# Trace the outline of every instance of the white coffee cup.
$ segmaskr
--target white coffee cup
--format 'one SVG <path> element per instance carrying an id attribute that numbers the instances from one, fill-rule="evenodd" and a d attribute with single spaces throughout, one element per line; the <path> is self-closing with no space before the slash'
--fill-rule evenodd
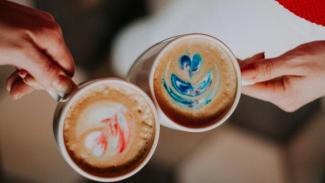
<path id="1" fill-rule="evenodd" d="M 150 106 L 154 114 L 155 121 L 157 122 L 157 115 L 155 107 L 150 98 L 140 89 L 136 86 L 120 79 L 114 78 L 106 78 L 102 79 L 97 79 L 83 84 L 76 88 L 69 94 L 64 98 L 56 97 L 54 98 L 60 99 L 59 103 L 56 109 L 53 122 L 53 129 L 55 138 L 59 149 L 65 161 L 78 173 L 84 177 L 95 181 L 104 182 L 111 182 L 120 181 L 125 179 L 135 174 L 143 168 L 148 162 L 151 158 L 157 146 L 158 141 L 159 137 L 160 127 L 158 123 L 155 126 L 155 134 L 154 138 L 153 143 L 145 158 L 137 167 L 126 173 L 122 175 L 114 177 L 106 178 L 108 177 L 101 177 L 93 175 L 80 168 L 72 159 L 67 151 L 64 141 L 64 137 L 63 130 L 65 117 L 67 116 L 68 109 L 80 98 L 85 92 L 97 86 L 105 84 L 116 84 L 123 85 L 132 89 L 138 92 L 143 96 Z M 50 94 L 54 97 L 55 92 Z"/>
<path id="2" fill-rule="evenodd" d="M 240 68 L 236 58 L 231 51 L 223 42 L 216 38 L 211 36 L 199 33 L 193 33 L 189 34 L 175 36 L 164 40 L 154 45 L 142 53 L 136 60 L 130 69 L 127 76 L 127 80 L 137 85 L 149 94 L 149 95 L 153 100 L 157 109 L 158 117 L 160 124 L 166 127 L 178 130 L 189 132 L 202 132 L 210 130 L 215 128 L 225 122 L 231 115 L 234 111 L 238 104 L 241 94 L 241 86 L 249 83 L 242 82 Z M 154 72 L 156 67 L 159 62 L 160 58 L 168 48 L 172 47 L 174 44 L 183 39 L 187 39 L 189 38 L 203 38 L 214 43 L 224 51 L 229 57 L 234 67 L 236 73 L 237 79 L 237 89 L 236 93 L 235 98 L 232 105 L 223 117 L 214 123 L 208 126 L 195 128 L 189 127 L 184 126 L 177 123 L 172 120 L 163 112 L 158 103 L 155 97 L 153 86 L 153 82 Z"/>

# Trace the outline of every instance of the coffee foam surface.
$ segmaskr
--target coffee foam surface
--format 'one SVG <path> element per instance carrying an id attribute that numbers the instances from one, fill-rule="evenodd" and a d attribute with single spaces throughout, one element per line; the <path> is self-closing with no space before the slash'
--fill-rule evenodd
<path id="1" fill-rule="evenodd" d="M 64 125 L 64 139 L 66 148 L 73 160 L 83 169 L 89 173 L 96 174 L 109 177 L 118 175 L 131 170 L 141 163 L 151 148 L 155 134 L 155 126 L 156 124 L 154 114 L 151 107 L 145 98 L 137 91 L 132 88 L 123 85 L 110 83 L 98 86 L 95 88 L 87 88 L 71 106 L 67 113 Z"/>
<path id="2" fill-rule="evenodd" d="M 210 39 L 199 37 L 190 37 L 177 40 L 165 49 L 159 58 L 154 73 L 154 95 L 160 107 L 166 115 L 174 121 L 182 125 L 190 127 L 201 127 L 209 125 L 223 116 L 230 108 L 235 98 L 237 87 L 237 78 L 235 69 L 230 56 L 225 50 Z"/>

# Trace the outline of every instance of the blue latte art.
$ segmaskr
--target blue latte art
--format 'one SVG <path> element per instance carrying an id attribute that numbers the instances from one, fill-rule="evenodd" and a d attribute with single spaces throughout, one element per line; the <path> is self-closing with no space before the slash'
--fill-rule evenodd
<path id="1" fill-rule="evenodd" d="M 181 72 L 185 72 L 185 75 L 189 77 L 186 79 L 183 78 L 174 73 L 168 73 L 168 68 L 163 77 L 163 85 L 165 89 L 168 94 L 176 103 L 180 105 L 188 108 L 197 109 L 208 105 L 216 94 L 218 90 L 220 82 L 215 80 L 219 80 L 219 76 L 213 76 L 213 71 L 209 70 L 204 74 L 201 73 L 199 74 L 201 66 L 203 65 L 203 61 L 201 56 L 199 53 L 195 53 L 192 58 L 187 54 L 182 55 L 179 60 L 179 65 Z M 197 77 L 201 77 L 201 79 L 195 78 Z M 167 75 L 168 79 L 165 79 Z M 196 83 L 193 82 L 195 79 Z M 169 68 L 169 65 L 166 67 Z"/>
<path id="2" fill-rule="evenodd" d="M 187 55 L 185 55 L 181 56 L 180 61 L 179 59 L 180 66 L 182 70 L 187 70 L 188 72 L 189 77 L 191 78 L 194 73 L 199 70 L 200 67 L 202 63 L 202 59 L 200 54 L 194 54 L 192 58 L 192 59 Z"/>
<path id="3" fill-rule="evenodd" d="M 177 92 L 187 96 L 194 97 L 198 96 L 204 93 L 212 83 L 212 74 L 210 70 L 198 84 L 193 85 L 192 83 L 184 81 L 176 75 L 173 73 L 171 76 L 171 82 L 173 86 L 176 90 Z"/>

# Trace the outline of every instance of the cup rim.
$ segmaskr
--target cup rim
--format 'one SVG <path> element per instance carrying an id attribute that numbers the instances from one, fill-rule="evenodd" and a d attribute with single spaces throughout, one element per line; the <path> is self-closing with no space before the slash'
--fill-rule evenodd
<path id="1" fill-rule="evenodd" d="M 93 80 L 82 84 L 77 90 L 77 91 L 72 94 L 69 99 L 65 104 L 59 116 L 58 124 L 57 137 L 56 139 L 61 153 L 64 159 L 72 168 L 74 170 L 78 173 L 84 177 L 95 181 L 102 182 L 114 182 L 123 180 L 130 177 L 140 171 L 149 161 L 152 157 L 157 147 L 158 142 L 160 134 L 160 127 L 155 106 L 147 94 L 140 89 L 140 88 L 133 84 L 118 78 L 108 77 L 110 78 L 102 78 Z M 148 103 L 154 114 L 155 124 L 155 136 L 150 150 L 147 155 L 144 159 L 138 166 L 127 173 L 119 176 L 113 177 L 100 177 L 89 173 L 79 167 L 72 159 L 68 153 L 66 147 L 64 143 L 63 129 L 64 125 L 64 120 L 67 112 L 75 100 L 79 99 L 82 94 L 90 88 L 103 84 L 103 83 L 107 84 L 111 83 L 115 83 L 127 86 L 139 92 L 145 99 Z"/>
<path id="2" fill-rule="evenodd" d="M 241 94 L 241 89 L 242 81 L 240 69 L 239 65 L 236 58 L 230 48 L 223 42 L 217 38 L 203 33 L 190 33 L 188 34 L 178 35 L 163 47 L 156 57 L 154 58 L 153 65 L 151 68 L 149 76 L 149 85 L 150 91 L 158 112 L 158 114 L 167 119 L 171 122 L 176 129 L 189 132 L 203 132 L 211 130 L 219 126 L 225 122 L 230 116 L 234 111 L 239 102 Z M 168 49 L 178 42 L 189 38 L 202 38 L 207 39 L 213 42 L 224 51 L 229 56 L 232 63 L 235 69 L 237 82 L 237 88 L 236 95 L 231 107 L 223 117 L 210 125 L 203 127 L 188 127 L 175 122 L 166 115 L 161 108 L 157 101 L 153 86 L 154 71 L 158 64 L 161 58 Z"/>

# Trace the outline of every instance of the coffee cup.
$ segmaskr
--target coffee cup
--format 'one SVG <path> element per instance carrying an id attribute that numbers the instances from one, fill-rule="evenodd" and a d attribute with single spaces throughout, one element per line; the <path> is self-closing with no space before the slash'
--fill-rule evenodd
<path id="1" fill-rule="evenodd" d="M 152 156 L 157 146 L 160 130 L 154 105 L 149 97 L 141 90 L 136 86 L 120 79 L 112 78 L 103 78 L 84 83 L 77 87 L 70 93 L 65 95 L 65 97 L 54 97 L 60 100 L 54 115 L 53 127 L 54 135 L 59 149 L 65 161 L 78 173 L 84 177 L 95 181 L 106 182 L 113 182 L 125 179 L 135 174 L 146 165 Z M 53 92 L 50 95 L 55 96 Z"/>
<path id="2" fill-rule="evenodd" d="M 225 122 L 235 110 L 240 98 L 242 85 L 246 85 L 247 83 L 242 82 L 240 68 L 236 58 L 228 47 L 221 41 L 214 37 L 199 33 L 188 34 L 175 36 L 162 41 L 154 45 L 142 53 L 136 60 L 130 69 L 127 76 L 127 80 L 142 88 L 153 100 L 157 109 L 158 117 L 160 124 L 166 127 L 187 132 L 201 132 L 213 129 Z"/>

